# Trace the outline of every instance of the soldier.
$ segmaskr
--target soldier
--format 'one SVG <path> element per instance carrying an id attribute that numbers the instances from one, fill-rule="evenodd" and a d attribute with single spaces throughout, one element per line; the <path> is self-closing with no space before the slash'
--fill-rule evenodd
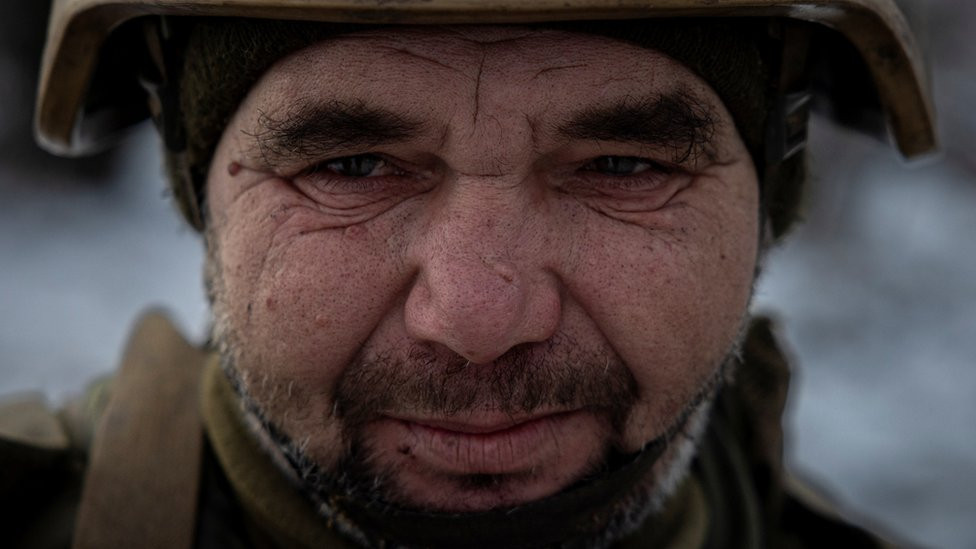
<path id="1" fill-rule="evenodd" d="M 151 114 L 163 138 L 173 193 L 186 219 L 205 236 L 213 339 L 200 350 L 186 343 L 161 316 L 149 315 L 137 328 L 116 378 L 56 415 L 34 409 L 32 427 L 3 440 L 6 498 L 20 502 L 16 538 L 24 546 L 285 547 L 342 546 L 469 547 L 812 547 L 834 542 L 881 547 L 882 542 L 835 516 L 782 470 L 780 417 L 789 373 L 765 320 L 747 318 L 752 285 L 762 251 L 793 222 L 802 184 L 807 111 L 814 96 L 845 121 L 866 124 L 884 113 L 905 156 L 929 152 L 935 143 L 922 69 L 904 21 L 891 2 L 599 2 L 329 2 L 260 1 L 118 2 L 68 0 L 54 6 L 38 109 L 38 137 L 52 150 L 75 155 L 101 146 L 127 126 Z"/>

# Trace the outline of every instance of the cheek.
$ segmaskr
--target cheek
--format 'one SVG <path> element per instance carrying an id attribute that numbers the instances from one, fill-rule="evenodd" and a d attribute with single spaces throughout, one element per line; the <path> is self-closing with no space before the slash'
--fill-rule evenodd
<path id="1" fill-rule="evenodd" d="M 224 266 L 223 280 L 227 310 L 242 352 L 240 368 L 282 382 L 294 381 L 303 385 L 306 390 L 331 397 L 337 378 L 359 350 L 389 308 L 395 304 L 404 284 L 398 243 L 388 236 L 402 232 L 393 229 L 404 220 L 393 214 L 370 223 L 322 230 L 315 210 L 299 207 L 282 209 L 279 189 L 269 186 L 242 197 L 229 208 L 218 249 Z"/>
<path id="2" fill-rule="evenodd" d="M 758 239 L 757 202 L 754 177 L 749 177 L 750 184 L 728 188 L 717 196 L 714 186 L 703 185 L 692 188 L 647 225 L 625 224 L 593 218 L 579 237 L 580 260 L 568 284 L 570 292 L 636 378 L 642 399 L 637 411 L 641 441 L 662 432 L 687 405 L 735 345 L 748 306 L 755 266 Z"/>

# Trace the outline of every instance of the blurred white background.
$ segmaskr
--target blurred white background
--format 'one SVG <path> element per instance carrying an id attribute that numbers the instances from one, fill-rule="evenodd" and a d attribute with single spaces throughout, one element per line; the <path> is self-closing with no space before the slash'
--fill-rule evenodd
<path id="1" fill-rule="evenodd" d="M 754 308 L 777 318 L 797 368 L 787 417 L 789 465 L 823 487 L 855 515 L 917 545 L 976 549 L 976 251 L 976 117 L 970 103 L 976 98 L 976 61 L 969 30 L 976 21 L 976 3 L 959 0 L 926 1 L 921 20 L 930 57 L 945 153 L 941 159 L 907 167 L 888 146 L 843 131 L 819 119 L 813 125 L 811 151 L 814 172 L 807 203 L 806 222 L 769 255 Z M 113 370 L 132 319 L 149 306 L 164 306 L 193 339 L 203 340 L 208 314 L 201 283 L 202 248 L 198 237 L 179 220 L 166 195 L 155 136 L 143 127 L 120 149 L 92 160 L 72 162 L 46 156 L 30 145 L 29 120 L 44 14 L 32 0 L 9 0 L 0 7 L 0 243 L 0 394 L 40 389 L 55 403 L 81 388 L 89 378 Z"/>

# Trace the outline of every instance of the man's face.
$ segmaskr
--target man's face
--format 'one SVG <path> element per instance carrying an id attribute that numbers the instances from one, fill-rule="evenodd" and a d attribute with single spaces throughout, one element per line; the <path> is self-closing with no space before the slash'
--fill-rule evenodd
<path id="1" fill-rule="evenodd" d="M 340 468 L 398 506 L 464 512 L 519 504 L 555 493 L 604 467 L 610 453 L 634 453 L 649 441 L 666 436 L 671 443 L 647 484 L 655 491 L 685 463 L 678 442 L 699 432 L 690 418 L 703 415 L 727 357 L 734 352 L 750 293 L 757 253 L 758 191 L 754 167 L 729 115 L 713 90 L 684 67 L 657 52 L 596 36 L 512 28 L 407 29 L 360 32 L 317 44 L 281 60 L 255 85 L 222 135 L 208 180 L 212 279 L 219 336 L 230 371 L 275 441 L 290 441 L 286 451 L 334 478 Z"/>

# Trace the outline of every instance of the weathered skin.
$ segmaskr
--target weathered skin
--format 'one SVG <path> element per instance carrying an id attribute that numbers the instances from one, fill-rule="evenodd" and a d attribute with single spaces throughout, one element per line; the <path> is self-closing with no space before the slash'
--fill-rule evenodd
<path id="1" fill-rule="evenodd" d="M 315 45 L 278 62 L 253 88 L 224 133 L 211 166 L 208 199 L 218 322 L 248 393 L 264 414 L 325 470 L 336 465 L 350 440 L 364 443 L 376 471 L 390 475 L 389 500 L 441 510 L 476 510 L 531 501 L 563 489 L 602 462 L 609 448 L 632 452 L 679 422 L 734 349 L 749 299 L 758 250 L 758 186 L 752 162 L 722 103 L 704 82 L 676 63 L 652 51 L 598 37 L 514 29 L 468 28 L 366 32 Z M 683 161 L 673 148 L 626 138 L 580 138 L 560 131 L 561 124 L 585 110 L 674 93 L 703 109 L 712 123 L 705 144 Z M 504 368 L 539 366 L 562 371 L 542 374 L 599 386 L 603 378 L 630 380 L 637 400 L 617 425 L 603 403 L 546 398 L 533 410 L 500 401 L 457 376 L 435 377 L 458 365 L 476 379 L 490 378 Z M 418 124 L 410 136 L 377 143 L 312 143 L 280 148 L 269 139 L 299 108 L 337 103 L 381 108 Z M 334 412 L 339 385 L 356 381 L 393 397 L 361 422 Z M 405 388 L 399 393 L 381 382 L 399 383 L 431 373 L 451 395 L 473 392 L 471 406 L 452 414 Z M 381 160 L 367 177 L 353 177 L 339 158 L 374 154 Z M 647 158 L 627 175 L 605 174 L 606 156 Z M 663 476 L 677 457 L 671 450 L 654 473 Z M 490 474 L 491 484 L 469 481 Z"/>

